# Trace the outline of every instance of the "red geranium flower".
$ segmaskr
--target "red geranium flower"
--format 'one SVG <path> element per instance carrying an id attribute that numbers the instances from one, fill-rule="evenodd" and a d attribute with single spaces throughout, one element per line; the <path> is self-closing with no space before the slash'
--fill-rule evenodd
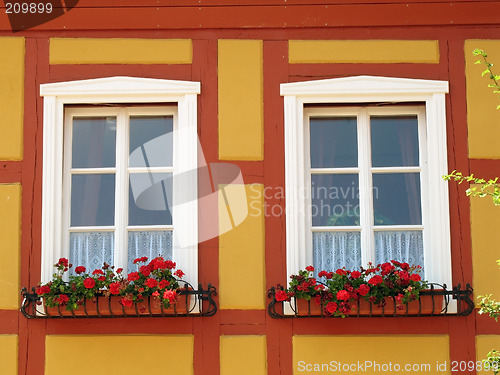
<path id="1" fill-rule="evenodd" d="M 138 272 L 132 272 L 128 274 L 128 281 L 132 281 L 139 280 L 140 276 Z"/>
<path id="2" fill-rule="evenodd" d="M 104 273 L 101 269 L 97 269 L 93 271 L 92 274 L 95 275 L 99 275 L 97 274 L 101 275 L 104 275 Z"/>
<path id="3" fill-rule="evenodd" d="M 180 278 L 181 278 L 185 275 L 183 271 L 179 269 L 178 270 L 174 272 L 174 275 Z"/>
<path id="4" fill-rule="evenodd" d="M 410 276 L 410 280 L 418 282 L 419 281 L 421 281 L 421 278 L 419 274 L 413 274 Z"/>
<path id="5" fill-rule="evenodd" d="M 333 302 L 328 302 L 328 305 L 327 303 L 326 308 L 327 312 L 331 314 L 337 311 L 337 307 L 338 307 L 337 303 Z"/>
<path id="6" fill-rule="evenodd" d="M 353 271 L 352 270 L 351 275 L 353 279 L 357 279 L 357 278 L 361 277 L 361 273 L 358 271 Z"/>
<path id="7" fill-rule="evenodd" d="M 359 295 L 364 296 L 369 292 L 370 288 L 368 285 L 364 284 L 363 284 L 359 286 L 358 291 Z"/>
<path id="8" fill-rule="evenodd" d="M 337 274 L 341 276 L 344 276 L 348 273 L 345 270 L 341 269 L 337 269 L 336 271 L 336 275 Z"/>
<path id="9" fill-rule="evenodd" d="M 145 265 L 144 265 L 140 267 L 139 272 L 146 277 L 148 277 L 150 275 L 151 271 L 150 267 Z"/>
<path id="10" fill-rule="evenodd" d="M 350 299 L 350 293 L 345 290 L 341 290 L 337 292 L 336 296 L 337 300 L 341 300 L 346 301 Z"/>
<path id="11" fill-rule="evenodd" d="M 177 298 L 177 294 L 175 290 L 168 290 L 164 292 L 163 297 L 164 299 L 168 299 L 171 303 L 175 301 Z"/>
<path id="12" fill-rule="evenodd" d="M 158 284 L 157 280 L 155 279 L 149 278 L 147 279 L 146 279 L 145 283 L 147 287 L 152 288 L 156 287 Z"/>
<path id="13" fill-rule="evenodd" d="M 312 266 L 307 266 L 305 269 L 307 270 L 305 271 L 312 272 L 314 271 L 314 267 Z"/>
<path id="14" fill-rule="evenodd" d="M 95 280 L 93 278 L 87 277 L 83 282 L 84 287 L 88 289 L 91 289 L 95 287 Z"/>
<path id="15" fill-rule="evenodd" d="M 142 257 L 135 259 L 133 262 L 133 264 L 136 264 L 140 262 L 146 262 L 148 258 L 146 257 Z"/>
<path id="16" fill-rule="evenodd" d="M 121 304 L 126 307 L 131 307 L 133 305 L 133 301 L 130 299 L 126 297 L 125 297 L 121 299 Z"/>
<path id="17" fill-rule="evenodd" d="M 75 268 L 75 272 L 76 274 L 80 274 L 85 273 L 86 269 L 84 266 L 79 266 Z"/>
<path id="18" fill-rule="evenodd" d="M 170 282 L 166 280 L 161 280 L 159 283 L 159 288 L 162 289 L 163 289 L 169 285 L 170 285 Z"/>
<path id="19" fill-rule="evenodd" d="M 276 301 L 284 301 L 288 300 L 288 294 L 283 290 L 279 290 L 275 293 L 275 297 Z"/>
<path id="20" fill-rule="evenodd" d="M 383 282 L 383 278 L 379 275 L 374 275 L 376 276 L 371 277 L 368 283 L 372 285 L 378 285 L 382 283 Z"/>
<path id="21" fill-rule="evenodd" d="M 55 299 L 58 304 L 61 305 L 67 304 L 68 300 L 69 302 L 69 297 L 67 295 L 63 294 L 61 294 Z"/>
<path id="22" fill-rule="evenodd" d="M 41 286 L 37 288 L 36 292 L 38 295 L 42 295 L 50 292 L 50 287 L 46 285 L 42 286 Z"/>
<path id="23" fill-rule="evenodd" d="M 118 295 L 120 292 L 120 283 L 118 282 L 113 282 L 115 283 L 111 283 L 109 286 L 110 293 L 114 295 Z"/>

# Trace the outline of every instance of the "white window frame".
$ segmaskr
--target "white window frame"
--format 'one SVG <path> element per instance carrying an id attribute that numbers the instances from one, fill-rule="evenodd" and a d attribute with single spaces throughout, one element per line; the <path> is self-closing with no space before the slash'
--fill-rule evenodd
<path id="1" fill-rule="evenodd" d="M 425 116 L 426 150 L 421 150 L 421 158 L 427 161 L 427 185 L 421 187 L 422 194 L 427 198 L 421 200 L 427 207 L 421 207 L 424 212 L 427 208 L 430 213 L 425 220 L 424 264 L 427 280 L 452 286 L 448 185 L 442 181 L 441 176 L 447 173 L 445 95 L 448 91 L 448 82 L 442 81 L 365 76 L 351 77 L 281 84 L 281 94 L 284 98 L 286 226 L 287 277 L 311 264 L 312 255 L 312 221 L 309 213 L 310 197 L 306 195 L 309 190 L 310 178 L 308 169 L 309 155 L 307 155 L 309 139 L 307 121 L 304 114 L 305 104 L 352 103 L 354 107 L 359 103 L 403 103 L 417 102 L 425 105 Z"/>
<path id="2" fill-rule="evenodd" d="M 196 82 L 127 77 L 109 77 L 87 80 L 44 84 L 40 85 L 40 94 L 44 99 L 43 136 L 42 226 L 42 256 L 41 281 L 48 282 L 51 278 L 54 265 L 60 257 L 66 256 L 69 250 L 69 244 L 64 243 L 65 236 L 63 218 L 63 189 L 64 127 L 65 105 L 74 104 L 100 104 L 119 103 L 129 105 L 140 103 L 162 104 L 169 103 L 177 106 L 177 130 L 174 134 L 174 175 L 183 173 L 182 186 L 176 186 L 175 176 L 173 183 L 173 206 L 182 201 L 175 193 L 197 198 L 198 139 L 197 134 L 197 96 L 200 92 L 200 83 Z M 172 212 L 175 229 L 173 243 L 173 257 L 178 267 L 186 273 L 185 279 L 196 288 L 198 284 L 198 204 L 195 200 L 179 203 L 179 207 Z"/>

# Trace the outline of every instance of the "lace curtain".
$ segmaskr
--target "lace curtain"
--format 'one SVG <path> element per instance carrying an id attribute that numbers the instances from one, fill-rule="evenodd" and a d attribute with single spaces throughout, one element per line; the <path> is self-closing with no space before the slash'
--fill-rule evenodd
<path id="1" fill-rule="evenodd" d="M 113 265 L 114 236 L 114 232 L 74 232 L 70 234 L 70 254 L 69 259 L 73 266 L 72 271 L 77 266 L 85 266 L 89 273 L 96 269 L 100 269 L 104 262 Z"/>
<path id="2" fill-rule="evenodd" d="M 70 262 L 75 266 L 85 266 L 89 272 L 101 268 L 104 262 L 113 265 L 114 261 L 113 253 L 114 251 L 114 232 L 75 232 L 70 234 Z M 151 259 L 158 256 L 162 256 L 167 259 L 172 259 L 172 231 L 129 231 L 128 236 L 128 272 L 136 271 L 138 267 L 132 263 L 134 259 L 145 256 Z"/>
<path id="3" fill-rule="evenodd" d="M 348 269 L 359 269 L 361 265 L 361 259 L 360 232 L 313 232 L 313 264 L 317 272 L 322 270 L 329 271 L 334 271 L 345 266 Z"/>
<path id="4" fill-rule="evenodd" d="M 135 271 L 139 268 L 133 264 L 133 260 L 145 256 L 150 260 L 160 256 L 164 257 L 166 259 L 172 259 L 172 255 L 173 231 L 130 231 L 128 234 L 128 272 Z"/>
<path id="5" fill-rule="evenodd" d="M 322 270 L 333 271 L 343 267 L 347 269 L 358 269 L 362 266 L 366 267 L 366 264 L 362 264 L 361 259 L 360 232 L 313 232 L 313 264 L 317 272 Z M 412 265 L 424 265 L 423 246 L 423 242 L 422 231 L 375 231 L 375 261 L 377 264 L 389 261 L 394 259 L 402 262 L 406 262 Z M 420 274 L 424 278 L 424 272 Z"/>
<path id="6" fill-rule="evenodd" d="M 387 262 L 394 259 L 402 262 L 406 262 L 412 265 L 417 265 L 424 266 L 423 241 L 423 235 L 422 231 L 414 230 L 416 231 L 375 231 L 375 255 L 377 264 Z M 423 279 L 425 276 L 423 270 L 420 274 Z"/>

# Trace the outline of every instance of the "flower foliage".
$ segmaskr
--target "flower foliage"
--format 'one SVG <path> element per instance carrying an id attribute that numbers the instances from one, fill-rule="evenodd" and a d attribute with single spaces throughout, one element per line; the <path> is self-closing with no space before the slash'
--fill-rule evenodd
<path id="1" fill-rule="evenodd" d="M 158 256 L 149 262 L 147 257 L 143 257 L 134 260 L 134 264 L 138 264 L 139 272 L 131 272 L 124 276 L 122 268 L 116 269 L 105 262 L 101 269 L 95 269 L 89 274 L 84 266 L 75 266 L 74 273 L 67 276 L 67 273 L 72 266 L 66 258 L 61 258 L 54 266 L 56 270 L 51 281 L 37 286 L 36 293 L 44 298 L 45 304 L 49 307 L 61 306 L 70 311 L 77 309 L 87 300 L 92 300 L 98 297 L 120 296 L 120 304 L 128 308 L 135 303 L 143 301 L 149 297 L 155 297 L 160 301 L 164 308 L 168 308 L 177 302 L 179 285 L 178 280 L 185 274 L 179 269 L 175 271 L 176 263 Z"/>
<path id="2" fill-rule="evenodd" d="M 390 261 L 376 266 L 369 264 L 367 268 L 351 271 L 344 268 L 339 269 L 334 272 L 321 271 L 316 275 L 325 281 L 324 283 L 316 280 L 314 276 L 314 267 L 309 266 L 302 270 L 296 275 L 292 275 L 288 288 L 278 286 L 275 295 L 276 301 L 290 301 L 292 297 L 298 299 L 313 300 L 318 305 L 323 305 L 325 315 L 343 317 L 356 309 L 360 300 L 364 300 L 380 307 L 385 306 L 387 298 L 394 298 L 398 309 L 404 309 L 406 304 L 418 298 L 420 291 L 428 287 L 428 283 L 420 278 L 421 266 L 411 266 L 407 263 L 402 263 L 395 260 Z"/>

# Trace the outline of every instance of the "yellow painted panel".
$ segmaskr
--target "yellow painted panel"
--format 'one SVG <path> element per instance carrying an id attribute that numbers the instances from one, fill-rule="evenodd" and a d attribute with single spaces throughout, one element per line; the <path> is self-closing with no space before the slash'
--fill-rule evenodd
<path id="1" fill-rule="evenodd" d="M 0 81 L 1 85 L 0 94 L 0 160 L 21 160 L 23 156 L 23 130 L 24 108 L 24 73 L 25 51 L 25 41 L 23 37 L 0 37 Z"/>
<path id="2" fill-rule="evenodd" d="M 246 185 L 246 193 L 249 201 L 243 200 L 240 204 L 247 205 L 248 215 L 244 221 L 233 229 L 221 235 L 219 239 L 219 303 L 221 309 L 264 309 L 266 292 L 265 281 L 264 227 L 263 186 L 258 184 Z M 220 196 L 219 201 L 219 227 L 226 227 L 231 224 L 227 214 L 226 201 Z M 232 207 L 232 212 L 242 212 L 244 208 L 236 206 L 236 200 L 229 198 L 229 202 Z"/>
<path id="3" fill-rule="evenodd" d="M 493 349 L 500 350 L 500 335 L 477 335 L 476 338 L 476 357 L 477 361 L 481 361 L 487 358 L 487 354 Z M 482 372 L 478 371 L 478 374 L 484 372 L 486 374 L 492 374 L 492 372 L 487 372 L 483 370 Z"/>
<path id="4" fill-rule="evenodd" d="M 110 38 L 50 38 L 50 64 L 190 64 L 192 61 L 192 44 L 191 40 L 185 39 L 132 39 Z"/>
<path id="5" fill-rule="evenodd" d="M 0 335 L 0 366 L 2 375 L 18 375 L 18 335 Z"/>
<path id="6" fill-rule="evenodd" d="M 424 63 L 435 64 L 439 63 L 439 42 L 436 40 L 291 40 L 289 43 L 289 62 L 293 64 L 308 63 Z"/>
<path id="7" fill-rule="evenodd" d="M 267 369 L 266 340 L 265 336 L 221 336 L 220 341 L 220 375 L 263 375 L 267 374 Z"/>
<path id="8" fill-rule="evenodd" d="M 218 40 L 218 63 L 219 137 L 219 157 L 223 160 L 263 160 L 263 63 L 262 40 Z"/>
<path id="9" fill-rule="evenodd" d="M 45 375 L 67 375 L 68 371 L 73 375 L 103 374 L 110 375 L 137 374 L 177 374 L 188 375 L 193 374 L 193 348 L 194 340 L 192 335 L 95 335 L 91 336 L 83 335 L 48 335 L 46 339 L 46 348 Z M 62 357 L 64 363 L 73 365 L 61 365 Z"/>
<path id="10" fill-rule="evenodd" d="M 481 74 L 485 67 L 483 64 L 473 64 L 480 58 L 472 55 L 473 50 L 479 48 L 486 51 L 490 62 L 500 65 L 500 40 L 466 40 L 464 49 L 466 65 L 467 113 L 469 145 L 469 156 L 472 158 L 495 159 L 500 158 L 500 149 L 498 146 L 498 140 L 500 137 L 500 110 L 496 110 L 496 106 L 500 104 L 500 98 L 498 94 L 493 94 L 493 89 L 487 86 L 492 82 L 487 76 L 482 77 Z M 496 74 L 500 73 L 496 70 Z"/>
<path id="11" fill-rule="evenodd" d="M 399 374 L 404 372 L 414 374 L 451 374 L 449 355 L 449 338 L 445 335 L 392 335 L 388 336 L 376 335 L 360 336 L 293 336 L 293 374 L 297 375 L 312 374 L 320 375 L 341 374 L 351 375 L 366 374 Z"/>
<path id="12" fill-rule="evenodd" d="M 0 294 L 0 309 L 15 309 L 19 308 L 20 294 L 20 246 L 21 224 L 21 184 L 0 184 L 0 238 L 2 238 L 2 245 L 0 248 L 0 278 L 0 287 L 2 291 Z"/>
<path id="13" fill-rule="evenodd" d="M 471 225 L 472 245 L 473 267 L 473 277 L 474 295 L 477 296 L 491 294 L 495 298 L 500 300 L 500 269 L 496 262 L 500 258 L 500 254 L 498 250 L 498 229 L 500 226 L 500 206 L 494 206 L 490 197 L 480 198 L 476 197 L 470 199 L 471 211 Z"/>

